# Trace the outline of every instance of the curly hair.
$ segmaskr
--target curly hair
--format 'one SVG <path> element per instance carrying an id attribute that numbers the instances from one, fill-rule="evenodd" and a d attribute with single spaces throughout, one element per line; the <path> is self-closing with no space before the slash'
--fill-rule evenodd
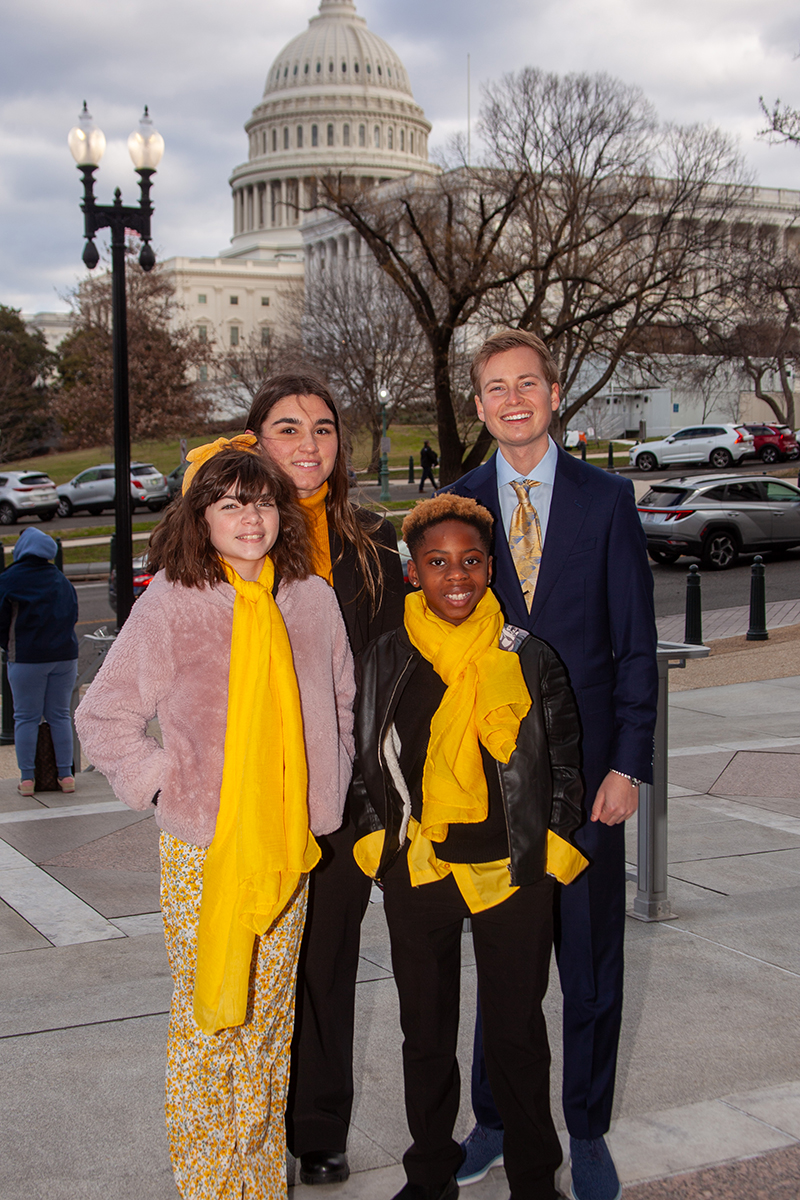
<path id="1" fill-rule="evenodd" d="M 147 568 L 154 572 L 163 568 L 168 579 L 188 587 L 202 587 L 226 580 L 222 559 L 211 542 L 209 525 L 205 518 L 206 509 L 231 491 L 242 504 L 252 503 L 266 492 L 275 503 L 280 519 L 279 534 L 269 554 L 279 574 L 286 580 L 303 579 L 312 573 L 310 539 L 306 516 L 297 502 L 294 486 L 272 462 L 261 454 L 233 448 L 225 448 L 201 465 L 186 493 L 173 501 L 150 537 Z"/>
<path id="2" fill-rule="evenodd" d="M 490 553 L 494 520 L 491 513 L 474 499 L 448 493 L 443 493 L 432 498 L 418 502 L 414 508 L 405 518 L 402 525 L 402 536 L 414 558 L 427 532 L 435 526 L 449 520 L 455 520 L 471 526 L 478 532 L 480 540 L 486 551 Z"/>
<path id="3" fill-rule="evenodd" d="M 337 404 L 325 380 L 312 368 L 301 368 L 297 371 L 285 372 L 271 377 L 262 384 L 255 396 L 246 419 L 245 428 L 260 438 L 262 428 L 273 406 L 290 395 L 318 396 L 330 411 L 334 420 L 338 443 L 337 453 L 332 472 L 328 480 L 328 493 L 326 503 L 328 521 L 344 546 L 348 542 L 354 547 L 364 582 L 362 589 L 368 594 L 374 611 L 380 606 L 383 589 L 383 568 L 378 550 L 372 535 L 381 526 L 381 518 L 362 508 L 356 509 L 349 497 L 348 463 L 350 452 L 350 441 Z"/>
<path id="4" fill-rule="evenodd" d="M 481 397 L 481 377 L 483 370 L 490 358 L 506 351 L 522 347 L 532 349 L 540 359 L 544 376 L 549 386 L 559 383 L 559 368 L 546 344 L 535 334 L 519 329 L 505 329 L 497 332 L 489 337 L 476 352 L 472 360 L 470 370 L 470 377 L 476 396 Z"/>

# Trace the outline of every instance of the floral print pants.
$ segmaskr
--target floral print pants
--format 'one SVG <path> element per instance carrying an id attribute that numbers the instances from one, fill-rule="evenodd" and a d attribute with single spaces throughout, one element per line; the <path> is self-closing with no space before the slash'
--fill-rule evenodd
<path id="1" fill-rule="evenodd" d="M 293 1025 L 296 971 L 306 907 L 306 876 L 269 932 L 256 941 L 250 980 L 247 1015 L 244 1024 L 209 1036 L 200 1030 L 193 1018 L 193 992 L 205 849 L 187 844 L 161 832 L 161 898 L 167 951 L 174 984 L 168 1035 L 166 1083 L 166 1117 L 172 1165 L 179 1193 L 187 1200 L 283 1200 L 287 1197 L 284 1123 Z"/>

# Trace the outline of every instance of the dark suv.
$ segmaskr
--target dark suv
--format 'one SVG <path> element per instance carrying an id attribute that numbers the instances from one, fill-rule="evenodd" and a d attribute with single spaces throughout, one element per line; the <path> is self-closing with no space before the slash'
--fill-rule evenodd
<path id="1" fill-rule="evenodd" d="M 649 556 L 657 563 L 673 563 L 682 555 L 699 556 L 707 569 L 725 569 L 734 565 L 740 554 L 770 550 L 779 552 L 800 545 L 800 489 L 787 481 L 766 476 L 701 476 L 668 479 L 655 485 L 638 501 L 637 507 L 646 537 Z"/>
<path id="2" fill-rule="evenodd" d="M 748 424 L 743 427 L 753 435 L 755 455 L 768 464 L 772 464 L 784 459 L 793 460 L 800 457 L 800 448 L 793 432 L 788 426 L 761 424 Z"/>

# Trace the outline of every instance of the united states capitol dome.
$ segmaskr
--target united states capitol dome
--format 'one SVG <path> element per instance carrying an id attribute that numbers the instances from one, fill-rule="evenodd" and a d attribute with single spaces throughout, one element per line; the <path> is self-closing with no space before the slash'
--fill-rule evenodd
<path id="1" fill-rule="evenodd" d="M 413 97 L 409 77 L 399 57 L 383 39 L 370 31 L 351 0 L 321 0 L 318 13 L 309 20 L 308 29 L 293 38 L 276 57 L 267 74 L 263 95 L 245 126 L 249 147 L 248 161 L 235 168 L 230 179 L 234 204 L 234 229 L 231 247 L 225 257 L 289 257 L 301 252 L 300 224 L 313 199 L 316 178 L 335 173 L 365 182 L 380 182 L 414 172 L 432 173 L 437 169 L 428 162 L 428 138 L 431 127 Z"/>

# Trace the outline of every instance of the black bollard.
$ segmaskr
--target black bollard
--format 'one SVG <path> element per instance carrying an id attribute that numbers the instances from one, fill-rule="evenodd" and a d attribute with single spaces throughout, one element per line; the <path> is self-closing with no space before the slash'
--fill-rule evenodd
<path id="1" fill-rule="evenodd" d="M 686 600 L 685 627 L 684 643 L 694 645 L 701 645 L 703 641 L 702 632 L 701 579 L 697 565 L 692 564 L 687 577 Z"/>
<path id="2" fill-rule="evenodd" d="M 751 571 L 750 610 L 750 619 L 749 628 L 746 635 L 746 640 L 763 641 L 769 638 L 766 626 L 765 571 L 762 557 L 758 554 L 754 560 Z"/>
<path id="3" fill-rule="evenodd" d="M 54 564 L 62 573 L 64 572 L 63 549 L 61 538 L 57 537 L 55 539 L 57 550 L 54 560 Z"/>
<path id="4" fill-rule="evenodd" d="M 409 457 L 408 484 L 413 484 L 415 480 L 414 479 L 414 459 L 412 454 Z"/>
<path id="5" fill-rule="evenodd" d="M 608 449 L 608 469 L 613 471 L 614 467 L 614 453 L 613 442 L 609 442 Z"/>
<path id="6" fill-rule="evenodd" d="M 584 463 L 586 460 L 586 444 L 585 440 L 580 440 L 580 451 L 581 459 Z"/>
<path id="7" fill-rule="evenodd" d="M 2 719 L 0 723 L 0 745 L 14 745 L 14 723 L 13 700 L 7 676 L 7 657 L 5 651 L 0 651 L 2 662 L 0 669 L 0 693 L 2 705 Z M 5 549 L 0 543 L 0 573 L 5 569 Z"/>

